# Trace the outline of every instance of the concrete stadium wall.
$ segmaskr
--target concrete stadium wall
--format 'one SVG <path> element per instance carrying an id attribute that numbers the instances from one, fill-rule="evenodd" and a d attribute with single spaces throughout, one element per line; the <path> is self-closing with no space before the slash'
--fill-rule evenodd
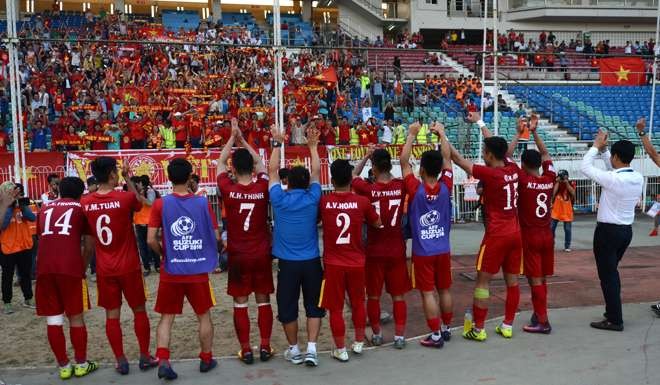
<path id="1" fill-rule="evenodd" d="M 354 9 L 355 5 L 348 5 L 342 1 L 337 3 L 339 24 L 344 24 L 349 26 L 352 32 L 356 33 L 362 37 L 367 37 L 373 40 L 378 36 L 383 36 L 383 28 L 381 24 L 376 22 L 375 19 L 365 17 L 360 13 Z"/>

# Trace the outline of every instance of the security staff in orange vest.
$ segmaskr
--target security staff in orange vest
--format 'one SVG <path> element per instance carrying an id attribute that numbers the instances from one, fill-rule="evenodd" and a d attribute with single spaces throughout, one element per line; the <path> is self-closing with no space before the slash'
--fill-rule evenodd
<path id="1" fill-rule="evenodd" d="M 15 269 L 18 269 L 18 274 L 24 298 L 23 307 L 34 309 L 34 305 L 31 279 L 32 261 L 31 250 L 33 245 L 33 241 L 29 222 L 34 222 L 37 218 L 30 208 L 30 199 L 24 197 L 23 185 L 15 184 L 19 191 L 19 197 L 6 212 L 1 225 L 0 246 L 2 253 L 0 257 L 0 264 L 2 268 L 1 284 L 2 288 L 3 310 L 6 315 L 14 312 L 12 305 L 13 289 L 13 278 Z"/>

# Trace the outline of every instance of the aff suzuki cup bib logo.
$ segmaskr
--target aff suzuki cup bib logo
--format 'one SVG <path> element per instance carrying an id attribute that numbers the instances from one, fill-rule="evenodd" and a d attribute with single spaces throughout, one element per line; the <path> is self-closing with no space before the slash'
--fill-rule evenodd
<path id="1" fill-rule="evenodd" d="M 177 251 L 202 250 L 203 245 L 203 239 L 194 239 L 191 235 L 195 229 L 195 222 L 190 218 L 186 216 L 181 216 L 171 225 L 170 230 L 172 235 L 181 239 L 173 239 L 173 249 Z"/>
<path id="2" fill-rule="evenodd" d="M 420 217 L 419 222 L 421 227 L 420 231 L 420 235 L 421 239 L 437 239 L 445 236 L 444 226 L 439 226 L 438 223 L 440 220 L 440 213 L 435 210 L 431 210 Z"/>
<path id="3" fill-rule="evenodd" d="M 195 224 L 193 220 L 186 216 L 181 216 L 172 224 L 170 229 L 172 234 L 178 237 L 181 237 L 189 234 L 193 232 L 195 228 Z"/>

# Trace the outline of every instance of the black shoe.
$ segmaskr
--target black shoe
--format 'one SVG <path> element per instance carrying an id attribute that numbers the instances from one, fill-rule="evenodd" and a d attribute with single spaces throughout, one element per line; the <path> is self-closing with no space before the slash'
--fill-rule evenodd
<path id="1" fill-rule="evenodd" d="M 217 361 L 214 359 L 212 359 L 208 362 L 200 361 L 199 369 L 201 373 L 205 373 L 210 371 L 216 367 L 217 367 Z"/>
<path id="2" fill-rule="evenodd" d="M 607 320 L 601 320 L 603 321 L 589 323 L 591 327 L 596 329 L 614 331 L 618 331 L 620 332 L 624 330 L 624 328 L 622 324 L 615 324 Z"/>
<path id="3" fill-rule="evenodd" d="M 655 314 L 659 317 L 660 317 L 660 303 L 652 305 L 651 304 L 651 308 Z"/>
<path id="4" fill-rule="evenodd" d="M 274 349 L 271 347 L 262 347 L 260 350 L 260 361 L 265 362 L 269 361 L 273 356 L 274 354 Z"/>
<path id="5" fill-rule="evenodd" d="M 247 351 L 245 352 L 241 350 L 238 354 L 239 359 L 244 363 L 248 365 L 252 365 L 254 362 L 254 356 L 252 352 L 253 351 Z"/>
<path id="6" fill-rule="evenodd" d="M 177 373 L 173 370 L 171 366 L 167 365 L 163 365 L 159 366 L 157 375 L 159 379 L 172 380 L 174 380 L 178 378 L 178 377 Z"/>

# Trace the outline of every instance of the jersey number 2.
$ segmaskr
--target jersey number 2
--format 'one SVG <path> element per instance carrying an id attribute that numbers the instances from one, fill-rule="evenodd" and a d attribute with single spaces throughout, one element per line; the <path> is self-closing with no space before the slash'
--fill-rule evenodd
<path id="1" fill-rule="evenodd" d="M 351 239 L 351 235 L 349 231 L 350 223 L 350 216 L 345 213 L 339 213 L 336 218 L 336 226 L 342 228 L 336 242 L 337 245 L 341 245 L 350 244 Z"/>

